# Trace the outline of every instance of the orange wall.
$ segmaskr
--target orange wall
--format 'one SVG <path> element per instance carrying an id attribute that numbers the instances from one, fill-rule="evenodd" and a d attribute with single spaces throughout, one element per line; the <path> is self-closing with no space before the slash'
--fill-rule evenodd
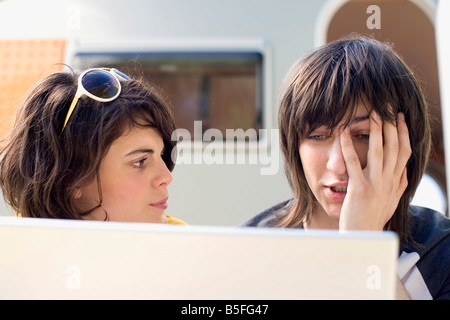
<path id="1" fill-rule="evenodd" d="M 37 81 L 54 72 L 62 70 L 63 66 L 65 45 L 67 41 L 58 39 L 39 39 L 27 40 L 24 39 L 20 40 L 0 40 L 0 138 L 3 138 L 14 122 L 15 112 L 33 86 Z"/>

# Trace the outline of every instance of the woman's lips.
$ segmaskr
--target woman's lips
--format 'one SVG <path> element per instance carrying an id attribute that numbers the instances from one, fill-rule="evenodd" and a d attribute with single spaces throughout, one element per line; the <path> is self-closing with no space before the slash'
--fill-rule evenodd
<path id="1" fill-rule="evenodd" d="M 168 205 L 167 202 L 168 198 L 164 198 L 163 200 L 153 203 L 152 203 L 149 205 L 155 208 L 163 210 L 167 209 Z"/>
<path id="2" fill-rule="evenodd" d="M 330 185 L 325 188 L 327 196 L 332 200 L 335 201 L 339 202 L 343 202 L 347 193 L 347 184 L 336 184 L 334 185 Z"/>

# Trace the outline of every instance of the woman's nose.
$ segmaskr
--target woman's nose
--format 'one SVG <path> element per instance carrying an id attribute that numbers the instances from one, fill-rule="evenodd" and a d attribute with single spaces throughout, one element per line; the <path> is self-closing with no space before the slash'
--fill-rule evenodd
<path id="1" fill-rule="evenodd" d="M 153 185 L 155 188 L 166 187 L 170 184 L 173 178 L 171 173 L 162 159 L 160 159 L 157 171 L 159 171 L 153 180 Z"/>
<path id="2" fill-rule="evenodd" d="M 328 153 L 327 169 L 333 172 L 334 174 L 339 175 L 343 175 L 347 173 L 347 169 L 346 166 L 342 152 L 340 140 L 339 136 L 337 135 L 334 139 L 328 151 L 329 155 Z"/>

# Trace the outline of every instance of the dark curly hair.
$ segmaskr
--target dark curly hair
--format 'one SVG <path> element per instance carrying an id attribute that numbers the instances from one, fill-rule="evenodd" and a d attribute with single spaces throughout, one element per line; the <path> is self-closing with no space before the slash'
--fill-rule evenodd
<path id="1" fill-rule="evenodd" d="M 71 71 L 54 73 L 37 83 L 18 111 L 15 123 L 7 136 L 0 143 L 0 183 L 6 202 L 18 213 L 25 217 L 81 219 L 87 212 L 79 212 L 74 204 L 74 195 L 78 187 L 97 177 L 100 164 L 114 140 L 133 127 L 152 127 L 157 129 L 162 136 L 165 148 L 163 159 L 170 172 L 174 167 L 173 151 L 177 141 L 172 141 L 171 136 L 175 129 L 174 119 L 170 109 L 157 89 L 142 80 L 121 81 L 122 91 L 118 98 L 110 102 L 99 102 L 85 96 L 79 100 L 67 125 L 62 132 L 64 120 L 77 89 L 78 74 Z"/>

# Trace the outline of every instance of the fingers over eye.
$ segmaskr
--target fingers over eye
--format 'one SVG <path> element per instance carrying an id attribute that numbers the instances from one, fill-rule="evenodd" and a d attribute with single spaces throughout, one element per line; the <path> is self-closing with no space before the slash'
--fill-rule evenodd
<path id="1" fill-rule="evenodd" d="M 354 147 L 352 139 L 349 128 L 347 127 L 342 131 L 340 135 L 342 152 L 345 162 L 348 174 L 351 177 L 358 178 L 362 178 L 363 175 L 358 155 Z"/>
<path id="2" fill-rule="evenodd" d="M 369 172 L 370 176 L 376 178 L 380 176 L 382 172 L 383 166 L 383 158 L 384 154 L 383 147 L 383 121 L 379 115 L 375 110 L 372 110 L 370 118 L 370 135 L 368 155 L 368 164 Z"/>

